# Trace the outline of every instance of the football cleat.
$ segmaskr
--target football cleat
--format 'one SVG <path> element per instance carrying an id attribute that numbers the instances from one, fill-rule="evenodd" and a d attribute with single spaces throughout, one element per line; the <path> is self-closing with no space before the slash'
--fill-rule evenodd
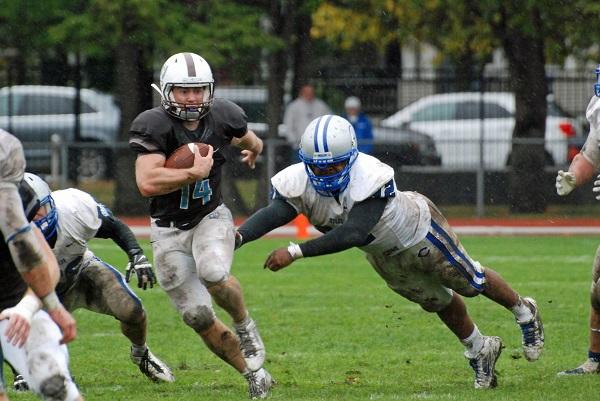
<path id="1" fill-rule="evenodd" d="M 533 315 L 532 319 L 526 322 L 517 322 L 521 329 L 523 337 L 522 340 L 523 351 L 525 358 L 529 361 L 536 361 L 541 354 L 544 346 L 544 332 L 543 325 L 536 302 L 531 298 L 527 297 L 522 299 L 523 303 L 530 309 Z"/>
<path id="2" fill-rule="evenodd" d="M 174 382 L 175 378 L 168 366 L 151 353 L 147 348 L 142 356 L 135 356 L 132 352 L 131 357 L 131 361 L 139 367 L 140 371 L 150 379 L 156 382 L 161 381 L 170 382 Z"/>
<path id="3" fill-rule="evenodd" d="M 240 341 L 240 348 L 244 356 L 248 369 L 255 371 L 259 370 L 263 364 L 265 359 L 265 348 L 255 323 L 251 318 L 248 318 L 248 323 L 244 326 L 241 327 L 236 325 L 235 329 Z"/>
<path id="4" fill-rule="evenodd" d="M 27 382 L 23 377 L 22 375 L 18 374 L 14 377 L 13 386 L 14 390 L 18 392 L 24 392 L 29 391 L 29 386 Z"/>
<path id="5" fill-rule="evenodd" d="M 593 360 L 588 359 L 583 364 L 576 368 L 569 370 L 562 371 L 557 374 L 557 376 L 570 376 L 579 375 L 592 374 L 596 374 L 600 373 L 600 363 L 592 361 Z"/>
<path id="6" fill-rule="evenodd" d="M 260 368 L 260 369 L 256 371 L 252 371 L 244 375 L 248 383 L 249 387 L 248 391 L 250 399 L 263 399 L 267 397 L 270 389 L 274 383 L 274 382 L 271 376 L 264 368 Z"/>
<path id="7" fill-rule="evenodd" d="M 495 369 L 495 364 L 501 353 L 502 349 L 502 342 L 500 338 L 496 336 L 484 336 L 484 344 L 482 348 L 474 358 L 469 358 L 466 352 L 465 355 L 469 360 L 469 364 L 475 373 L 474 387 L 477 389 L 486 388 L 493 388 L 497 386 L 497 377 Z"/>

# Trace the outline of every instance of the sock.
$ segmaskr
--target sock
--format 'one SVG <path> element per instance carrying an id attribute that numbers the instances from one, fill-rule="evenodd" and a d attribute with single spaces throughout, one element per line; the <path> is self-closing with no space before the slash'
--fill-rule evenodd
<path id="1" fill-rule="evenodd" d="M 474 358 L 479 352 L 483 348 L 484 342 L 484 338 L 475 324 L 473 331 L 466 339 L 461 339 L 461 343 L 464 345 L 467 350 L 466 354 L 470 358 Z"/>
<path id="2" fill-rule="evenodd" d="M 247 311 L 246 316 L 242 321 L 237 323 L 235 322 L 234 321 L 234 326 L 237 328 L 244 328 L 250 323 L 251 319 L 249 314 Z"/>
<path id="3" fill-rule="evenodd" d="M 131 354 L 134 356 L 139 357 L 143 356 L 147 349 L 147 345 L 145 344 L 141 346 L 139 346 L 137 345 L 132 343 L 131 350 Z"/>
<path id="4" fill-rule="evenodd" d="M 520 296 L 517 303 L 510 309 L 514 315 L 516 319 L 519 324 L 530 322 L 534 316 L 532 312 L 528 306 L 524 302 Z"/>
<path id="5" fill-rule="evenodd" d="M 592 352 L 593 351 L 588 351 L 588 356 L 589 360 L 596 363 L 600 363 L 600 353 Z"/>

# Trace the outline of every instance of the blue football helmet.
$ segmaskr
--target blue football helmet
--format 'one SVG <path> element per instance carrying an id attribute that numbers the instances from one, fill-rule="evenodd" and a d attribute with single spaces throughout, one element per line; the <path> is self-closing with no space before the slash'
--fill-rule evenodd
<path id="1" fill-rule="evenodd" d="M 42 232 L 47 241 L 56 235 L 57 229 L 58 217 L 54 201 L 51 195 L 51 190 L 47 183 L 37 175 L 30 173 L 24 173 L 24 180 L 28 183 L 35 193 L 40 205 L 40 209 L 44 209 L 46 213 L 45 216 L 39 219 L 34 219 L 34 223 Z"/>
<path id="2" fill-rule="evenodd" d="M 596 78 L 597 81 L 596 82 L 594 85 L 594 92 L 597 97 L 600 97 L 600 65 L 598 65 L 595 70 Z"/>
<path id="3" fill-rule="evenodd" d="M 350 170 L 358 155 L 357 142 L 353 126 L 345 119 L 336 115 L 324 115 L 313 120 L 306 128 L 301 138 L 300 143 L 299 157 L 305 165 L 306 172 L 314 189 L 321 195 L 330 197 L 338 194 L 346 189 L 350 180 Z M 322 170 L 334 165 L 338 165 L 344 162 L 346 163 L 341 171 L 328 175 L 316 174 L 315 171 Z"/>

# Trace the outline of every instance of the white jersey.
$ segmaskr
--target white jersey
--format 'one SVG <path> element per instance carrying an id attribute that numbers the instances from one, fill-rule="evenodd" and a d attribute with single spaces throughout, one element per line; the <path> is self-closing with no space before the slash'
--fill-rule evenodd
<path id="1" fill-rule="evenodd" d="M 398 253 L 414 245 L 425 238 L 430 227 L 431 215 L 424 197 L 414 192 L 401 192 L 396 189 L 393 169 L 372 156 L 360 153 L 350 171 L 350 181 L 347 188 L 339 195 L 339 202 L 333 197 L 319 196 L 310 183 L 303 163 L 294 164 L 275 175 L 271 181 L 275 190 L 284 197 L 300 213 L 305 214 L 315 227 L 334 228 L 345 223 L 354 204 L 375 196 L 389 198 L 380 220 L 370 232 L 375 239 L 362 249 L 367 252 L 384 252 L 389 255 Z"/>
<path id="2" fill-rule="evenodd" d="M 92 196 L 75 188 L 71 188 L 52 192 L 57 214 L 58 221 L 57 226 L 57 238 L 54 246 L 53 251 L 58 261 L 61 271 L 65 272 L 78 266 L 85 260 L 89 260 L 93 256 L 92 252 L 88 250 L 87 242 L 94 237 L 101 225 L 98 208 L 99 204 L 94 200 Z"/>
<path id="3" fill-rule="evenodd" d="M 25 159 L 22 145 L 16 137 L 9 133 L 1 129 L 0 130 L 0 186 L 8 184 L 12 186 L 19 184 L 23 177 L 25 169 Z"/>
<path id="4" fill-rule="evenodd" d="M 588 105 L 586 112 L 586 117 L 590 125 L 590 131 L 581 152 L 588 161 L 593 165 L 596 170 L 600 169 L 600 124 L 600 97 L 593 96 Z"/>

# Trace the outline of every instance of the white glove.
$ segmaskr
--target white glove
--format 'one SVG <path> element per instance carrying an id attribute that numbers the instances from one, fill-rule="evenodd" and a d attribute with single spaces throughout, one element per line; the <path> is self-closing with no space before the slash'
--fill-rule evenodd
<path id="1" fill-rule="evenodd" d="M 592 190 L 596 196 L 594 197 L 598 200 L 600 200 L 600 176 L 599 174 L 596 178 L 596 179 L 593 184 L 593 188 Z"/>
<path id="2" fill-rule="evenodd" d="M 556 179 L 556 183 L 555 183 L 557 194 L 561 196 L 566 196 L 575 189 L 576 185 L 576 178 L 573 173 L 569 172 L 564 172 L 563 170 L 559 170 Z M 594 187 L 594 192 L 596 192 L 595 189 Z"/>

